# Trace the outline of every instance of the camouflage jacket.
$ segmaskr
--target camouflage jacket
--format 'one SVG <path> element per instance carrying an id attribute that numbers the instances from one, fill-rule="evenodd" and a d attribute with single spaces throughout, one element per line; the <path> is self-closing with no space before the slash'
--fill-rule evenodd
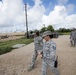
<path id="1" fill-rule="evenodd" d="M 50 41 L 44 42 L 43 51 L 43 58 L 53 60 L 55 60 L 56 52 L 56 45 L 51 39 Z"/>
<path id="2" fill-rule="evenodd" d="M 42 52 L 43 46 L 43 40 L 41 36 L 36 37 L 34 38 L 34 42 L 35 50 L 40 51 Z"/>

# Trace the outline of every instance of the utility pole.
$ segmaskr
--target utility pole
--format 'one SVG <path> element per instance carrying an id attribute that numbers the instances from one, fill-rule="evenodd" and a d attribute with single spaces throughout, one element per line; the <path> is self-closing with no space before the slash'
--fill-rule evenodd
<path id="1" fill-rule="evenodd" d="M 44 26 L 45 28 L 45 24 L 43 24 Z"/>
<path id="2" fill-rule="evenodd" d="M 27 4 L 25 4 L 25 12 L 26 24 L 26 32 L 27 36 L 26 34 L 27 40 L 29 37 L 28 30 L 28 26 L 27 15 Z"/>

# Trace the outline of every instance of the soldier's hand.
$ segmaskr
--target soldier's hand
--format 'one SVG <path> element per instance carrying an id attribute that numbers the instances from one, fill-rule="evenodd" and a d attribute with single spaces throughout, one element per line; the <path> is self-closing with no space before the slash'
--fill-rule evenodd
<path id="1" fill-rule="evenodd" d="M 40 56 L 42 59 L 42 54 Z"/>
<path id="2" fill-rule="evenodd" d="M 38 52 L 38 55 L 41 55 L 41 52 Z"/>

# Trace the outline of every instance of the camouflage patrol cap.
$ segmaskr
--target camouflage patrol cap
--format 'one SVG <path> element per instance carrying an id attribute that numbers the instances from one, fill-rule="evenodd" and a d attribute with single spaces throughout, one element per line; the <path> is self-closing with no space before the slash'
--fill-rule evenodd
<path id="1" fill-rule="evenodd" d="M 51 31 L 45 31 L 42 35 L 42 37 L 44 37 L 48 35 L 52 35 Z"/>

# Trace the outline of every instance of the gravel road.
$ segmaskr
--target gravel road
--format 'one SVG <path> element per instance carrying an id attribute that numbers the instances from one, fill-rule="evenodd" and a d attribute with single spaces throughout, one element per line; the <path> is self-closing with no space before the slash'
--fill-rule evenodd
<path id="1" fill-rule="evenodd" d="M 36 63 L 35 69 L 30 72 L 27 72 L 27 69 L 30 64 L 34 49 L 34 43 L 32 43 L 28 45 L 20 48 L 18 49 L 16 49 L 8 53 L 1 55 L 0 56 L 0 75 L 41 75 L 41 65 L 42 61 L 40 57 L 37 58 Z M 58 60 L 59 61 L 58 65 L 58 69 L 60 73 L 60 75 L 76 75 L 76 47 L 71 47 L 69 37 L 69 35 L 63 35 L 56 39 L 52 39 L 56 42 L 57 46 L 57 50 Z M 48 67 L 48 75 L 53 75 L 50 70 Z"/>

